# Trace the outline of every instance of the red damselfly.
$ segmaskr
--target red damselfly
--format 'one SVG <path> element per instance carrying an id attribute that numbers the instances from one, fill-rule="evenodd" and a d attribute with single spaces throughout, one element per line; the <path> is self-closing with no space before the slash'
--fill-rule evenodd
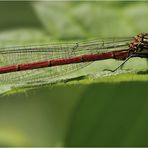
<path id="1" fill-rule="evenodd" d="M 4 83 L 11 83 L 11 82 L 19 84 L 24 83 L 32 83 L 47 82 L 56 77 L 59 77 L 66 74 L 77 70 L 90 64 L 91 62 L 100 60 L 111 59 L 124 60 L 118 67 L 110 71 L 115 71 L 131 58 L 134 57 L 148 58 L 148 34 L 139 34 L 132 38 L 126 38 L 124 39 L 120 38 L 116 40 L 111 39 L 105 42 L 103 41 L 96 40 L 85 42 L 80 42 L 74 43 L 46 45 L 34 46 L 19 47 L 1 48 L 0 51 L 0 80 L 1 84 Z"/>

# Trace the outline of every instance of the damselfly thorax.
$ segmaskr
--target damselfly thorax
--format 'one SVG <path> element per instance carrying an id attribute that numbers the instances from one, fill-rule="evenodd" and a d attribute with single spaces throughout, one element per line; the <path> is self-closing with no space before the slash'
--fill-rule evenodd
<path id="1" fill-rule="evenodd" d="M 147 33 L 145 34 L 139 34 L 135 36 L 129 45 L 129 52 L 134 53 L 148 53 L 148 34 Z"/>
<path id="2" fill-rule="evenodd" d="M 148 34 L 146 33 L 143 33 L 136 35 L 133 39 L 129 44 L 128 55 L 127 57 L 123 57 L 122 60 L 124 60 L 118 67 L 113 70 L 108 70 L 113 72 L 120 68 L 123 67 L 124 64 L 130 59 L 134 57 L 147 58 L 148 58 Z"/>

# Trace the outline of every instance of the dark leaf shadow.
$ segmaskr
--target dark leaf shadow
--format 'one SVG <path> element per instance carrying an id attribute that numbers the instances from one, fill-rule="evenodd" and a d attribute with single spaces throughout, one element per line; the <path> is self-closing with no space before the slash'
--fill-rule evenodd
<path id="1" fill-rule="evenodd" d="M 6 30 L 14 28 L 32 27 L 42 27 L 42 26 L 39 19 L 38 18 L 33 9 L 30 2 L 20 1 L 11 1 L 13 2 L 7 1 L 1 1 L 0 4 L 0 20 L 1 18 L 0 25 L 0 30 Z"/>
<path id="2" fill-rule="evenodd" d="M 103 84 L 94 84 L 88 87 L 84 93 L 81 97 L 79 102 L 76 107 L 71 117 L 70 124 L 65 141 L 65 146 L 73 146 L 78 147 L 85 146 L 93 147 L 95 146 L 100 147 L 107 146 L 105 147 L 116 146 L 123 146 L 121 147 L 130 146 L 147 146 L 148 144 L 146 137 L 148 136 L 148 130 L 147 126 L 148 122 L 147 117 L 148 109 L 148 105 L 147 92 L 148 84 L 143 82 L 127 82 L 129 83 Z M 145 137 L 143 134 L 141 133 L 145 133 Z"/>
<path id="3" fill-rule="evenodd" d="M 141 74 L 146 75 L 148 74 L 148 70 L 144 70 L 146 71 L 141 71 L 137 72 L 137 74 Z"/>

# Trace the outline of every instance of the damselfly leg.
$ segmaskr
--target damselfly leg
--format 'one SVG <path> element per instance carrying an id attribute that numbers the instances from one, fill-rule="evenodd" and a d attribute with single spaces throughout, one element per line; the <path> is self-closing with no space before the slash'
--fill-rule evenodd
<path id="1" fill-rule="evenodd" d="M 126 62 L 130 59 L 134 57 L 147 58 L 148 58 L 148 54 L 146 53 L 139 53 L 141 54 L 137 53 L 133 53 L 135 54 L 132 54 L 128 57 L 118 66 L 113 70 L 108 69 L 104 69 L 104 71 L 108 71 L 113 72 L 117 71 L 118 69 L 122 69 L 122 68 Z"/>

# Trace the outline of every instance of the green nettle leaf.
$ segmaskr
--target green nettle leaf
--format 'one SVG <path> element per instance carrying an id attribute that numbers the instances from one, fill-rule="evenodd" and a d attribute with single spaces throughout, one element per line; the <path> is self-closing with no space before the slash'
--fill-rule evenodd
<path id="1" fill-rule="evenodd" d="M 115 72 L 105 71 L 105 69 L 114 70 L 122 61 L 113 59 L 74 65 L 65 67 L 47 68 L 33 70 L 20 73 L 0 74 L 0 118 L 0 146 L 94 146 L 147 146 L 147 107 L 148 67 L 147 60 L 143 58 L 132 58 L 119 70 Z M 0 2 L 0 66 L 9 65 L 21 62 L 25 62 L 29 60 L 36 61 L 55 57 L 74 56 L 75 54 L 72 49 L 79 43 L 80 44 L 93 39 L 101 41 L 110 41 L 110 37 L 113 37 L 112 41 L 121 37 L 131 37 L 141 32 L 147 33 L 148 19 L 147 21 L 148 9 L 148 2 L 70 2 L 63 1 L 34 2 Z M 55 44 L 61 49 L 63 45 L 67 45 L 69 52 L 63 52 L 60 56 L 53 50 L 52 54 L 42 54 L 33 52 L 30 54 L 24 53 L 24 55 L 8 53 L 11 47 L 15 47 L 16 51 L 20 50 L 19 46 L 23 49 L 39 45 L 46 46 L 51 44 Z M 1 54 L 1 51 L 7 51 L 7 54 Z"/>

